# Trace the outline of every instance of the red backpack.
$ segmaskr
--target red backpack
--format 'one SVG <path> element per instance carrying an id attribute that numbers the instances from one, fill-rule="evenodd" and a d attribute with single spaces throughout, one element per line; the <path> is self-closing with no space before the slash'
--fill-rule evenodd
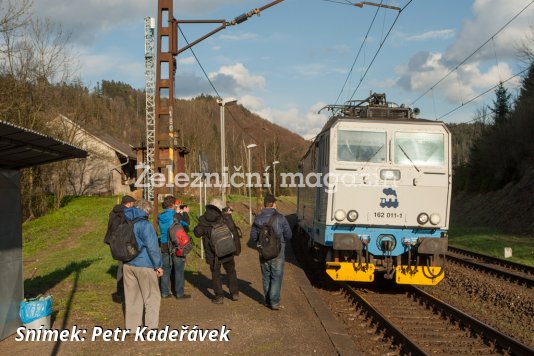
<path id="1" fill-rule="evenodd" d="M 180 222 L 175 222 L 168 228 L 168 239 L 171 244 L 170 249 L 176 256 L 181 257 L 185 257 L 193 248 L 193 246 L 190 238 L 187 234 Z"/>

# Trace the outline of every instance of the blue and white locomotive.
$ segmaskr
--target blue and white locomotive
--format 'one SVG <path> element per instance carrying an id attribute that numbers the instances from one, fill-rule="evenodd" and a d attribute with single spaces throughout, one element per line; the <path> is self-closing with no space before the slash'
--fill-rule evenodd
<path id="1" fill-rule="evenodd" d="M 437 285 L 444 277 L 444 256 L 447 251 L 452 172 L 450 132 L 442 122 L 417 119 L 412 110 L 386 101 L 385 94 L 372 94 L 368 99 L 349 102 L 345 105 L 327 106 L 334 113 L 312 144 L 301 162 L 302 181 L 298 193 L 298 215 L 299 227 L 306 237 L 316 259 L 324 261 L 327 274 L 334 280 L 368 282 L 374 281 L 376 273 L 383 273 L 386 279 L 394 279 L 399 284 Z"/>

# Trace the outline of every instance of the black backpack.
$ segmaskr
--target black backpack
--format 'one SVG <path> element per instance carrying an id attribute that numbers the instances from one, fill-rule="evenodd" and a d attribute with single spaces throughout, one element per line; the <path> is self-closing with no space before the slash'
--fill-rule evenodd
<path id="1" fill-rule="evenodd" d="M 124 262 L 128 262 L 138 256 L 140 252 L 136 240 L 134 232 L 134 227 L 135 223 L 141 220 L 147 220 L 147 217 L 139 217 L 131 221 L 127 219 L 123 215 L 120 222 L 112 231 L 110 237 L 110 246 L 112 257 L 116 260 Z"/>
<path id="2" fill-rule="evenodd" d="M 278 212 L 274 212 L 269 221 L 261 227 L 258 240 L 257 247 L 261 257 L 265 261 L 267 261 L 276 258 L 280 254 L 281 248 L 281 241 L 279 236 L 275 232 L 272 225 L 276 218 Z"/>
<path id="3" fill-rule="evenodd" d="M 236 245 L 234 241 L 234 237 L 228 226 L 224 222 L 220 221 L 213 226 L 211 230 L 211 244 L 214 250 L 216 256 L 219 258 L 232 254 L 236 253 Z"/>

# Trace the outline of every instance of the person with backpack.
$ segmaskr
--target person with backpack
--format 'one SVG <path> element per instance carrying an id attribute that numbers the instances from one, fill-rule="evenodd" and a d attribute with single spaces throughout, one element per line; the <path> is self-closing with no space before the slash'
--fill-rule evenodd
<path id="1" fill-rule="evenodd" d="M 214 294 L 213 303 L 221 305 L 224 301 L 224 296 L 221 277 L 221 265 L 226 272 L 228 279 L 228 286 L 232 301 L 239 301 L 238 283 L 234 256 L 239 255 L 241 247 L 239 239 L 239 232 L 231 216 L 231 210 L 226 210 L 221 199 L 212 199 L 210 203 L 206 207 L 205 213 L 199 217 L 198 224 L 194 229 L 194 234 L 198 237 L 202 237 L 205 254 L 206 262 L 210 267 L 212 275 L 212 283 Z"/>
<path id="2" fill-rule="evenodd" d="M 183 203 L 182 201 L 177 199 L 175 202 L 175 207 L 176 211 L 175 220 L 179 222 L 183 227 L 186 232 L 189 232 L 190 220 L 189 216 L 189 212 L 190 210 L 188 206 L 184 204 Z"/>
<path id="3" fill-rule="evenodd" d="M 291 229 L 288 222 L 285 217 L 276 210 L 275 197 L 271 194 L 267 194 L 264 198 L 264 208 L 259 215 L 255 218 L 250 234 L 250 238 L 253 244 L 257 246 L 260 256 L 260 262 L 265 300 L 265 305 L 273 310 L 280 310 L 280 294 L 284 271 L 285 255 L 285 247 L 292 237 Z"/>
<path id="4" fill-rule="evenodd" d="M 159 324 L 159 314 L 161 297 L 157 278 L 163 275 L 163 264 L 157 236 L 156 232 L 152 224 L 148 221 L 148 217 L 152 210 L 152 206 L 147 200 L 139 200 L 134 207 L 124 209 L 124 214 L 127 220 L 133 222 L 133 230 L 135 237 L 138 253 L 136 257 L 124 263 L 123 268 L 124 289 L 125 297 L 125 319 L 126 329 L 134 330 L 138 327 L 143 325 L 143 318 L 145 326 L 151 329 L 157 329 Z"/>
<path id="5" fill-rule="evenodd" d="M 162 206 L 164 211 L 158 215 L 158 224 L 160 232 L 160 245 L 163 261 L 164 274 L 160 280 L 161 298 L 167 298 L 172 296 L 170 289 L 170 278 L 172 270 L 174 269 L 175 289 L 174 297 L 177 299 L 186 299 L 192 297 L 188 294 L 185 294 L 184 290 L 185 276 L 184 278 L 185 264 L 185 255 L 176 256 L 176 247 L 179 247 L 169 238 L 168 233 L 170 228 L 177 223 L 181 225 L 181 221 L 183 217 L 178 216 L 176 212 L 175 197 L 170 195 L 165 197 Z"/>
<path id="6" fill-rule="evenodd" d="M 127 195 L 122 198 L 121 203 L 116 205 L 109 214 L 108 226 L 106 234 L 104 239 L 104 243 L 110 245 L 112 232 L 117 228 L 121 221 L 124 217 L 124 209 L 133 207 L 136 200 L 132 197 Z M 116 292 L 112 294 L 112 298 L 115 302 L 119 303 L 123 301 L 124 297 L 123 280 L 123 261 L 118 261 L 117 271 L 116 276 Z"/>

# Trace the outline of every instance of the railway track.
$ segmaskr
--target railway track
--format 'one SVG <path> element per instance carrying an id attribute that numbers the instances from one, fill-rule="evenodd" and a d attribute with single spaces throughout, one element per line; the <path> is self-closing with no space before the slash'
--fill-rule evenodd
<path id="1" fill-rule="evenodd" d="M 487 325 L 475 319 L 415 287 L 407 286 L 404 290 L 397 293 L 385 292 L 354 288 L 345 283 L 341 283 L 342 289 L 354 303 L 376 323 L 379 324 L 378 328 L 384 331 L 389 337 L 394 339 L 394 344 L 400 345 L 402 353 L 416 355 L 439 354 L 495 354 L 534 355 L 534 349 L 528 347 Z"/>
<path id="2" fill-rule="evenodd" d="M 528 266 L 485 255 L 449 246 L 449 251 L 447 255 L 447 260 L 457 263 L 509 280 L 525 285 L 530 288 L 534 287 L 534 267 Z"/>

